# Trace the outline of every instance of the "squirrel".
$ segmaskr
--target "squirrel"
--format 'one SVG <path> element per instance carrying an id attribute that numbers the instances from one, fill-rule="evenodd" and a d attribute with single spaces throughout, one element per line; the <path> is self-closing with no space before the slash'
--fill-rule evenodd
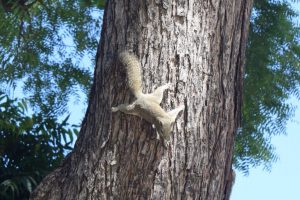
<path id="1" fill-rule="evenodd" d="M 163 92 L 170 87 L 170 83 L 159 87 L 152 93 L 146 94 L 142 93 L 142 88 L 141 67 L 137 57 L 133 54 L 125 51 L 119 54 L 119 60 L 122 65 L 126 67 L 126 71 L 128 80 L 128 84 L 131 91 L 136 98 L 134 102 L 130 104 L 122 104 L 116 107 L 112 107 L 112 112 L 120 111 L 127 114 L 135 115 L 141 117 L 145 120 L 155 125 L 158 133 L 162 138 L 168 141 L 170 138 L 170 134 L 172 130 L 173 124 L 174 124 L 178 114 L 184 109 L 184 104 L 175 109 L 168 112 L 164 111 L 160 105 L 163 97 Z"/>

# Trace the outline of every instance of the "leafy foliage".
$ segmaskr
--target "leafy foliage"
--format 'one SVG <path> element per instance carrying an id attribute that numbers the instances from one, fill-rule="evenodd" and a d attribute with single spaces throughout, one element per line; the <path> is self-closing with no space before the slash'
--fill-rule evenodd
<path id="1" fill-rule="evenodd" d="M 251 22 L 247 52 L 246 69 L 244 83 L 244 101 L 243 110 L 242 127 L 237 135 L 235 153 L 235 164 L 236 168 L 246 173 L 248 172 L 250 166 L 255 166 L 263 164 L 268 170 L 272 161 L 276 160 L 275 148 L 271 144 L 272 135 L 285 134 L 286 121 L 293 115 L 294 107 L 286 101 L 294 94 L 299 100 L 300 96 L 299 84 L 300 86 L 300 51 L 299 38 L 300 30 L 292 21 L 297 15 L 286 1 L 279 1 L 257 0 L 254 5 L 254 9 Z"/>
<path id="2" fill-rule="evenodd" d="M 0 0 L 0 87 L 7 88 L 9 92 L 20 86 L 24 89 L 22 96 L 27 97 L 29 105 L 23 100 L 11 99 L 0 90 L 0 153 L 1 157 L 0 164 L 0 199 L 27 199 L 29 194 L 45 175 L 56 167 L 62 160 L 67 152 L 71 150 L 78 127 L 68 125 L 68 117 L 59 122 L 61 118 L 67 111 L 67 105 L 70 98 L 80 94 L 80 98 L 87 94 L 91 83 L 92 77 L 91 69 L 94 64 L 90 61 L 95 54 L 100 30 L 101 20 L 99 8 L 104 5 L 104 1 L 83 1 L 79 0 L 75 1 L 48 0 L 44 1 L 36 0 L 10 0 L 6 1 Z M 83 66 L 82 60 L 88 60 L 91 66 Z M 33 110 L 36 114 L 29 116 L 27 107 Z"/>
<path id="3" fill-rule="evenodd" d="M 43 1 L 37 0 L 11 1 L 1 1 L 0 8 L 0 84 L 15 87 L 21 81 L 24 92 L 29 98 L 31 105 L 34 109 L 43 111 L 45 105 L 53 107 L 53 111 L 60 113 L 64 113 L 67 109 L 68 99 L 82 91 L 87 95 L 91 82 L 91 67 L 83 66 L 82 60 L 92 60 L 91 55 L 95 56 L 100 29 L 100 24 L 99 9 L 91 3 L 89 7 L 81 1 L 72 1 L 50 0 Z"/>
<path id="4" fill-rule="evenodd" d="M 40 180 L 48 173 L 58 166 L 62 161 L 64 155 L 72 149 L 72 145 L 75 135 L 77 135 L 77 127 L 69 128 L 69 124 L 67 123 L 68 117 L 64 119 L 61 123 L 58 123 L 57 117 L 47 113 L 41 113 L 30 116 L 27 115 L 27 105 L 25 100 L 10 99 L 9 97 L 2 92 L 0 92 L 0 176 L 0 199 L 27 199 L 30 193 Z"/>

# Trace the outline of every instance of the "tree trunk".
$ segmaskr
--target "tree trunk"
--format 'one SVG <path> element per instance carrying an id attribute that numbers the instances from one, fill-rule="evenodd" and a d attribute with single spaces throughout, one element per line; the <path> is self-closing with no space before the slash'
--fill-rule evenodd
<path id="1" fill-rule="evenodd" d="M 32 199 L 158 199 L 190 199 L 223 200 L 228 198 L 232 183 L 232 158 L 235 133 L 240 125 L 243 70 L 247 33 L 252 0 L 159 0 L 130 0 L 108 0 L 105 10 L 102 33 L 97 55 L 97 61 L 88 109 L 74 151 L 68 156 L 60 167 L 45 178 L 32 195 Z M 170 82 L 172 86 L 165 94 L 162 105 L 165 110 L 170 110 L 181 104 L 185 104 L 185 110 L 178 118 L 174 127 L 169 146 L 165 147 L 162 140 L 157 139 L 155 128 L 144 120 L 135 116 L 111 112 L 111 107 L 134 100 L 127 86 L 125 70 L 117 61 L 117 54 L 126 49 L 133 51 L 138 57 L 142 66 L 143 92 L 150 93 L 156 87 Z"/>

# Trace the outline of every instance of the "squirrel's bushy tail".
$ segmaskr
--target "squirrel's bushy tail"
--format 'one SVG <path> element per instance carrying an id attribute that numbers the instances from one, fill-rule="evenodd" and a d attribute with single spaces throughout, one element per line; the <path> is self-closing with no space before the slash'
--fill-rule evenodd
<path id="1" fill-rule="evenodd" d="M 136 97 L 140 96 L 142 93 L 142 87 L 141 72 L 141 68 L 140 63 L 136 56 L 135 55 L 128 52 L 123 52 L 119 54 L 119 60 L 126 68 L 127 76 L 128 80 L 128 84 L 130 89 L 135 96 Z"/>

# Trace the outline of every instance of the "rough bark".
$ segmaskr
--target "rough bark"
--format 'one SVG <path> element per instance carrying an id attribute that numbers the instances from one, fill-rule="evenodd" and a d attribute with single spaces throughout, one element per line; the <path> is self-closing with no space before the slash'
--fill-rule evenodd
<path id="1" fill-rule="evenodd" d="M 226 200 L 232 174 L 231 167 L 235 132 L 239 126 L 241 113 L 243 64 L 244 66 L 246 39 L 252 0 L 148 0 L 108 0 L 106 6 L 101 39 L 98 50 L 94 81 L 91 91 L 89 106 L 74 150 L 59 168 L 45 178 L 32 195 L 31 199 L 180 199 Z M 138 56 L 142 66 L 144 92 L 151 92 L 156 87 L 168 82 L 172 83 L 172 88 L 164 96 L 163 107 L 169 110 L 181 104 L 185 105 L 184 113 L 180 115 L 175 125 L 169 146 L 165 148 L 162 141 L 156 139 L 156 131 L 152 126 L 140 118 L 120 113 L 111 114 L 111 107 L 134 100 L 126 85 L 125 71 L 116 61 L 117 53 L 125 49 L 132 50 Z"/>

